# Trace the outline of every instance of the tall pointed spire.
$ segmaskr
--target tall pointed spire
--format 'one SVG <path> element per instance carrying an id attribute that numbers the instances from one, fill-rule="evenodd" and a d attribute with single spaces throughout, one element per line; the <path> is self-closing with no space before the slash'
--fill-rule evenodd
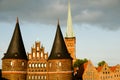
<path id="1" fill-rule="evenodd" d="M 59 21 L 58 19 L 57 29 L 56 34 L 53 45 L 51 52 L 51 53 L 48 59 L 50 60 L 51 59 L 72 59 L 69 53 L 68 52 L 67 48 L 64 41 L 62 33 L 60 28 Z"/>
<path id="2" fill-rule="evenodd" d="M 3 59 L 27 59 L 27 57 L 24 46 L 21 33 L 18 20 L 18 17 L 17 17 L 15 29 L 13 35 L 9 46 L 7 51 L 4 56 Z"/>
<path id="3" fill-rule="evenodd" d="M 17 23 L 19 23 L 19 20 L 17 16 L 16 24 Z"/>
<path id="4" fill-rule="evenodd" d="M 67 26 L 66 37 L 74 37 L 74 35 L 72 23 L 71 10 L 70 4 L 70 0 L 69 0 L 68 5 L 68 13 Z"/>

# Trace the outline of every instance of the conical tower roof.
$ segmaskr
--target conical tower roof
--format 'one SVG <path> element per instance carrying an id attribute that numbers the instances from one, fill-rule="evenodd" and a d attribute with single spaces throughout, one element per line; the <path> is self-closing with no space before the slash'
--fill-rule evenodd
<path id="1" fill-rule="evenodd" d="M 21 33 L 19 25 L 18 18 L 17 19 L 17 20 L 14 32 L 9 46 L 7 51 L 4 56 L 3 59 L 27 59 L 26 51 L 25 50 L 23 42 Z"/>
<path id="2" fill-rule="evenodd" d="M 49 57 L 48 60 L 55 59 L 72 59 L 69 53 L 68 52 L 67 48 L 64 41 L 62 33 L 60 28 L 59 21 L 58 22 L 57 29 L 54 41 L 52 49 Z"/>

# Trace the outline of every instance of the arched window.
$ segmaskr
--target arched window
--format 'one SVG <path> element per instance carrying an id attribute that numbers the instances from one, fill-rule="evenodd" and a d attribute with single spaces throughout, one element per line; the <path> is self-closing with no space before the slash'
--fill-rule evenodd
<path id="1" fill-rule="evenodd" d="M 35 57 L 35 52 L 33 52 L 33 57 Z"/>
<path id="2" fill-rule="evenodd" d="M 37 46 L 37 51 L 39 51 L 39 46 Z"/>
<path id="3" fill-rule="evenodd" d="M 46 63 L 44 63 L 44 67 L 46 68 Z"/>
<path id="4" fill-rule="evenodd" d="M 37 56 L 39 59 L 39 52 L 37 52 Z"/>
<path id="5" fill-rule="evenodd" d="M 31 58 L 31 54 L 30 53 L 28 57 L 29 57 L 30 60 Z"/>
<path id="6" fill-rule="evenodd" d="M 23 67 L 25 64 L 23 60 L 22 65 Z"/>
<path id="7" fill-rule="evenodd" d="M 44 64 L 42 63 L 41 63 L 41 64 L 42 69 Z"/>
<path id="8" fill-rule="evenodd" d="M 30 62 L 29 67 L 31 67 L 31 63 Z"/>
<path id="9" fill-rule="evenodd" d="M 41 58 L 43 58 L 43 52 L 41 52 Z"/>
<path id="10" fill-rule="evenodd" d="M 52 67 L 52 63 L 49 63 L 50 69 Z"/>
<path id="11" fill-rule="evenodd" d="M 38 79 L 40 79 L 40 76 L 38 76 Z"/>
<path id="12" fill-rule="evenodd" d="M 36 69 L 37 68 L 37 64 L 35 64 Z"/>
<path id="13" fill-rule="evenodd" d="M 35 76 L 35 79 L 37 79 L 37 76 Z"/>
<path id="14" fill-rule="evenodd" d="M 46 80 L 46 76 L 44 76 L 44 79 Z"/>
<path id="15" fill-rule="evenodd" d="M 28 79 L 31 79 L 31 76 L 29 74 Z"/>
<path id="16" fill-rule="evenodd" d="M 58 62 L 58 66 L 61 67 L 62 66 L 61 62 Z"/>
<path id="17" fill-rule="evenodd" d="M 34 76 L 32 76 L 32 79 L 34 79 Z"/>
<path id="18" fill-rule="evenodd" d="M 34 67 L 34 63 L 33 62 L 32 67 Z"/>
<path id="19" fill-rule="evenodd" d="M 38 65 L 39 69 L 41 66 L 40 62 Z"/>

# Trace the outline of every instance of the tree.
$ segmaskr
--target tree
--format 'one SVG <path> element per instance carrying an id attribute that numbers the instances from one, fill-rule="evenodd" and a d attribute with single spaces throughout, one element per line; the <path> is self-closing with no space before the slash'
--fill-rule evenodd
<path id="1" fill-rule="evenodd" d="M 103 61 L 98 62 L 98 66 L 102 66 L 106 63 L 103 59 Z"/>
<path id="2" fill-rule="evenodd" d="M 77 59 L 74 64 L 73 67 L 79 67 L 83 64 L 88 61 L 85 57 L 84 59 Z"/>

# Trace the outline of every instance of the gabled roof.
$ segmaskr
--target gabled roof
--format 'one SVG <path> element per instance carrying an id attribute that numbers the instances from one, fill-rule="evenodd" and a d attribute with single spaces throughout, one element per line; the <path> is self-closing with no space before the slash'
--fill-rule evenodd
<path id="1" fill-rule="evenodd" d="M 99 72 L 102 70 L 103 66 L 99 66 L 97 69 L 98 73 Z"/>
<path id="2" fill-rule="evenodd" d="M 110 70 L 113 72 L 116 70 L 117 66 L 114 66 L 110 67 Z"/>
<path id="3" fill-rule="evenodd" d="M 52 49 L 49 57 L 48 60 L 55 59 L 72 59 L 69 53 L 68 52 L 67 48 L 64 41 L 62 33 L 60 28 L 59 21 L 58 22 L 57 29 L 54 41 Z"/>
<path id="4" fill-rule="evenodd" d="M 23 42 L 20 29 L 18 19 L 17 17 L 17 20 L 14 32 L 10 43 L 7 51 L 2 59 L 26 59 L 27 61 L 27 57 L 26 53 Z"/>

